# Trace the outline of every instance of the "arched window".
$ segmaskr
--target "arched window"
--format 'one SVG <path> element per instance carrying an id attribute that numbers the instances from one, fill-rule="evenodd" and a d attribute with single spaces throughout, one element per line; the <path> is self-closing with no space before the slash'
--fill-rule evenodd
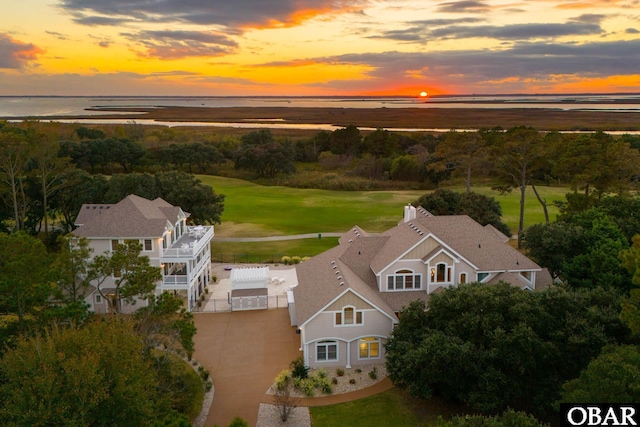
<path id="1" fill-rule="evenodd" d="M 352 306 L 345 306 L 342 310 L 335 313 L 335 325 L 359 325 L 363 324 L 363 310 L 357 310 Z"/>
<path id="2" fill-rule="evenodd" d="M 452 267 L 444 263 L 438 263 L 434 268 L 432 267 L 430 272 L 431 282 L 434 283 L 452 283 Z"/>
<path id="3" fill-rule="evenodd" d="M 459 285 L 460 284 L 465 284 L 467 281 L 467 273 L 463 272 L 464 273 L 460 273 Z"/>
<path id="4" fill-rule="evenodd" d="M 344 310 L 344 324 L 353 324 L 354 322 L 354 313 L 355 311 L 353 307 L 345 307 Z"/>

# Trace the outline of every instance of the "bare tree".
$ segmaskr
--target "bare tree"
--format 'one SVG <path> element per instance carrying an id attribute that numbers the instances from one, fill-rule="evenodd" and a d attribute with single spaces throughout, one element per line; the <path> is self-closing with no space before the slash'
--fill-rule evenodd
<path id="1" fill-rule="evenodd" d="M 22 230 L 24 227 L 24 219 L 26 206 L 23 185 L 26 164 L 29 160 L 30 152 L 30 146 L 23 132 L 0 132 L 0 180 L 8 187 L 10 194 L 12 207 L 14 212 L 15 230 Z"/>
<path id="2" fill-rule="evenodd" d="M 279 388 L 275 388 L 274 402 L 277 409 L 282 422 L 286 422 L 294 410 L 298 406 L 300 402 L 298 398 L 292 395 L 292 391 L 293 387 L 291 381 L 287 381 L 284 387 Z"/>
<path id="3" fill-rule="evenodd" d="M 45 239 L 48 239 L 49 233 L 49 226 L 48 222 L 49 216 L 49 199 L 56 191 L 71 183 L 63 178 L 71 169 L 70 159 L 66 157 L 59 157 L 58 154 L 59 149 L 58 144 L 46 135 L 42 134 L 38 135 L 39 142 L 33 151 L 33 158 L 35 166 L 33 173 L 37 179 L 41 188 Z"/>

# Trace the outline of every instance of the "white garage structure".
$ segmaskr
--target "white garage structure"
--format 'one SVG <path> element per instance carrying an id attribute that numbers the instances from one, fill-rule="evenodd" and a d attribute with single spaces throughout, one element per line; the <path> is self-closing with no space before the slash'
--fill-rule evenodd
<path id="1" fill-rule="evenodd" d="M 264 309 L 268 309 L 268 284 L 271 279 L 270 274 L 269 267 L 252 267 L 250 268 L 234 268 L 231 272 L 230 278 L 232 287 L 230 298 L 232 311 Z"/>

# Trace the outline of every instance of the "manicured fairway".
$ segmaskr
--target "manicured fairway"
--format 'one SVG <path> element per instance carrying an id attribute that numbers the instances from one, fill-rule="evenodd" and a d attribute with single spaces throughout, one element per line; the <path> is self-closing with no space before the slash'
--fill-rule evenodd
<path id="1" fill-rule="evenodd" d="M 376 232 L 383 231 L 395 225 L 402 218 L 403 206 L 418 199 L 426 191 L 333 191 L 257 185 L 247 181 L 222 177 L 199 175 L 199 179 L 213 187 L 215 191 L 227 195 L 221 225 L 216 226 L 216 235 L 223 237 L 255 237 L 327 232 L 342 232 L 357 224 L 367 231 Z M 495 197 L 503 208 L 503 219 L 515 234 L 517 230 L 519 209 L 519 193 L 515 191 L 509 194 L 502 196 L 488 187 L 473 187 L 473 191 Z M 526 198 L 525 227 L 544 221 L 543 210 L 530 189 Z M 565 187 L 540 187 L 539 190 L 548 201 L 563 199 L 565 193 L 570 190 Z M 557 209 L 550 207 L 551 220 L 555 219 Z M 451 187 L 456 191 L 464 191 L 459 187 Z"/>
<path id="2" fill-rule="evenodd" d="M 228 263 L 277 263 L 284 256 L 313 256 L 337 245 L 338 238 L 324 237 L 321 239 L 310 239 L 292 240 L 272 242 L 251 242 L 247 243 L 233 242 L 220 242 L 214 240 L 211 244 L 211 257 L 213 262 Z"/>
<path id="3" fill-rule="evenodd" d="M 420 191 L 395 191 L 363 192 L 333 191 L 262 186 L 241 180 L 212 176 L 199 175 L 199 179 L 213 187 L 215 191 L 226 195 L 225 208 L 222 217 L 222 224 L 216 227 L 216 235 L 227 237 L 252 237 L 329 232 L 344 232 L 354 225 L 358 225 L 369 231 L 376 232 L 382 231 L 396 224 L 401 219 L 404 205 L 417 199 L 424 192 Z"/>

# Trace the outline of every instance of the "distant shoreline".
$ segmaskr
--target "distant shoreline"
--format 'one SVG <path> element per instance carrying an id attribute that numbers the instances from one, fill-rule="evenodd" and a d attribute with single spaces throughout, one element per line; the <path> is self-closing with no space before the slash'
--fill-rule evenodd
<path id="1" fill-rule="evenodd" d="M 297 124 L 331 124 L 337 126 L 355 125 L 359 127 L 382 128 L 416 128 L 473 129 L 501 127 L 505 129 L 516 126 L 529 126 L 546 131 L 595 131 L 599 130 L 618 131 L 640 131 L 640 110 L 636 112 L 609 110 L 568 110 L 537 108 L 427 108 L 352 108 L 286 107 L 275 106 L 273 107 L 164 107 L 102 107 L 89 110 L 108 113 L 97 116 L 93 115 L 30 117 L 10 117 L 11 120 L 35 119 L 60 120 L 89 119 L 95 122 L 106 119 L 137 120 L 141 119 L 180 123 L 185 122 L 259 123 L 268 129 L 270 122 Z"/>

